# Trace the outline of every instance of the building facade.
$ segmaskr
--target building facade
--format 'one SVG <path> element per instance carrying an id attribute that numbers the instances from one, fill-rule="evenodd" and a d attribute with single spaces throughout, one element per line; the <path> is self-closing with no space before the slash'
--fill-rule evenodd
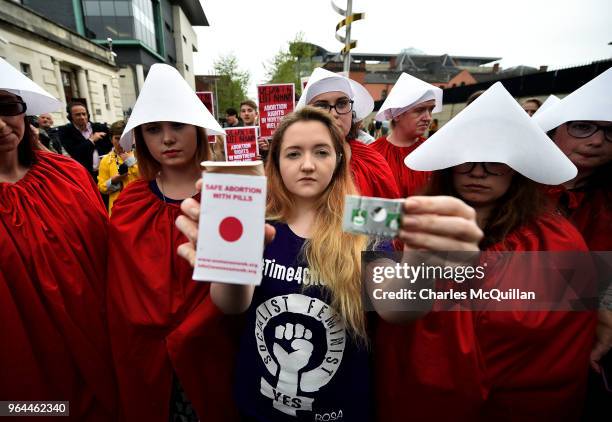
<path id="1" fill-rule="evenodd" d="M 439 55 L 429 55 L 414 49 L 406 49 L 397 54 L 375 53 L 355 53 L 351 54 L 350 78 L 362 83 L 376 101 L 384 100 L 403 71 L 404 72 L 444 89 L 459 86 L 470 85 L 479 82 L 478 75 L 494 75 L 500 70 L 498 65 L 489 65 L 493 62 L 502 59 L 498 57 L 463 56 Z M 342 72 L 343 62 L 341 55 L 328 55 L 323 67 L 334 72 Z"/>
<path id="2" fill-rule="evenodd" d="M 23 6 L 18 1 L 0 0 L 0 56 L 35 82 L 64 103 L 74 100 L 84 101 L 88 106 L 92 121 L 111 123 L 124 117 L 121 98 L 118 68 L 110 51 L 51 20 L 47 17 Z M 65 109 L 53 113 L 55 125 L 60 125 L 67 122 Z"/>
<path id="3" fill-rule="evenodd" d="M 129 114 L 151 66 L 156 63 L 166 63 L 175 67 L 195 90 L 195 80 L 193 70 L 193 52 L 197 52 L 197 36 L 192 26 L 208 26 L 208 21 L 198 0 L 21 0 L 22 4 L 69 28 L 114 53 L 116 62 L 119 68 L 119 82 L 123 111 Z"/>
<path id="4" fill-rule="evenodd" d="M 604 72 L 612 66 L 612 59 L 595 61 L 586 65 L 549 70 L 544 65 L 538 69 L 520 67 L 508 69 L 499 73 L 496 78 L 484 78 L 484 81 L 469 85 L 452 87 L 444 90 L 443 110 L 434 116 L 442 126 L 466 107 L 466 102 L 470 95 L 478 91 L 484 91 L 497 82 L 501 82 L 511 95 L 520 103 L 530 98 L 535 98 L 543 102 L 551 95 L 555 95 L 561 99 Z M 377 108 L 381 107 L 377 103 Z"/>

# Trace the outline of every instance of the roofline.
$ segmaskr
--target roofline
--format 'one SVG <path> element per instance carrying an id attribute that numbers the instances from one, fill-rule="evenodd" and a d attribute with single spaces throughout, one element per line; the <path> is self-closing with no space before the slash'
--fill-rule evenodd
<path id="1" fill-rule="evenodd" d="M 197 0 L 171 0 L 171 3 L 180 6 L 192 26 L 210 26 L 201 4 L 201 2 Z"/>
<path id="2" fill-rule="evenodd" d="M 4 9 L 0 10 L 0 21 L 4 22 L 8 25 L 2 28 L 12 27 L 31 36 L 39 38 L 45 42 L 55 44 L 54 48 L 60 47 L 86 56 L 91 60 L 95 60 L 107 66 L 117 69 L 118 66 L 115 60 L 110 58 L 107 54 L 108 50 L 84 36 L 80 34 L 73 29 L 56 22 L 39 12 L 29 7 L 17 2 L 13 2 L 9 0 L 7 7 L 14 7 L 22 9 L 31 14 L 64 31 L 83 42 L 93 45 L 99 52 L 91 51 L 79 47 L 76 43 L 69 39 L 58 36 L 51 32 L 42 31 L 41 28 L 35 28 L 31 22 L 27 21 L 19 21 L 13 16 L 9 14 L 10 11 Z"/>
<path id="3" fill-rule="evenodd" d="M 419 54 L 397 53 L 399 54 L 391 53 L 366 53 L 356 52 L 351 54 L 351 56 L 361 56 L 380 57 L 382 58 L 387 57 L 391 58 L 396 57 L 400 54 L 405 54 L 411 57 L 440 57 L 447 56 L 453 59 L 465 60 L 468 59 L 473 60 L 486 61 L 485 63 L 496 61 L 502 59 L 502 57 L 495 57 L 475 56 L 455 55 L 446 53 L 444 54 Z"/>
<path id="4" fill-rule="evenodd" d="M 356 53 L 351 53 L 351 56 L 363 56 L 382 57 L 395 57 L 398 55 L 397 54 L 377 53 L 364 53 L 354 52 Z"/>
<path id="5" fill-rule="evenodd" d="M 454 59 L 466 59 L 486 61 L 485 63 L 489 63 L 495 61 L 501 60 L 503 58 L 501 57 L 494 57 L 474 56 L 468 56 L 452 55 L 448 55 Z"/>

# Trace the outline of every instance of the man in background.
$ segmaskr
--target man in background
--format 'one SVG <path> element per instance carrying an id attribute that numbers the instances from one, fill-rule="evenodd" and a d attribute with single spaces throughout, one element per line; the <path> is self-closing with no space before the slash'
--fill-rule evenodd
<path id="1" fill-rule="evenodd" d="M 242 119 L 244 126 L 255 126 L 259 123 L 257 121 L 258 115 L 258 108 L 256 104 L 253 100 L 248 99 L 240 102 L 240 118 Z"/>
<path id="2" fill-rule="evenodd" d="M 112 148 L 108 127 L 104 124 L 91 122 L 89 113 L 84 103 L 77 101 L 71 101 L 67 107 L 67 116 L 69 123 L 59 128 L 59 138 L 64 147 L 71 157 L 85 167 L 96 181 L 100 162 L 102 156 L 110 152 Z"/>
<path id="3" fill-rule="evenodd" d="M 50 150 L 57 153 L 64 155 L 69 155 L 63 147 L 60 141 L 58 132 L 59 128 L 53 127 L 54 123 L 52 115 L 49 113 L 45 113 L 38 116 L 39 134 L 39 138 L 41 142 L 46 147 Z"/>
<path id="4" fill-rule="evenodd" d="M 238 120 L 238 115 L 237 111 L 233 108 L 228 108 L 226 111 L 226 122 L 224 126 L 229 128 L 236 127 L 241 127 L 242 125 L 239 119 Z"/>
<path id="5" fill-rule="evenodd" d="M 528 116 L 533 116 L 538 109 L 542 106 L 542 101 L 536 98 L 530 98 L 526 100 L 525 100 L 521 105 L 524 110 L 530 115 Z"/>

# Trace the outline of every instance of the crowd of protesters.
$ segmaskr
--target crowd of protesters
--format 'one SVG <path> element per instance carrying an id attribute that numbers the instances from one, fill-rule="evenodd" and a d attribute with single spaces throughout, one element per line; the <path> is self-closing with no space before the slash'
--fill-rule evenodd
<path id="1" fill-rule="evenodd" d="M 198 234 L 202 161 L 224 159 L 215 149 L 225 131 L 174 68 L 160 64 L 152 65 L 129 119 L 106 124 L 92 122 L 86 103 L 70 102 L 66 108 L 69 124 L 54 129 L 51 112 L 56 112 L 62 103 L 0 58 L 0 401 L 69 401 L 71 420 L 86 421 L 447 421 L 569 421 L 609 419 L 612 333 L 612 289 L 605 290 L 598 305 L 583 311 L 554 310 L 393 312 L 374 306 L 375 312 L 365 312 L 361 251 L 452 252 L 612 251 L 612 68 L 562 99 L 515 101 L 499 82 L 472 97 L 464 110 L 440 128 L 432 115 L 443 110 L 443 90 L 403 73 L 368 127 L 375 141 L 361 127 L 373 112 L 374 102 L 367 90 L 355 81 L 318 67 L 311 75 L 293 113 L 285 117 L 270 140 L 259 140 L 268 187 L 263 261 L 267 262 L 259 287 L 192 280 Z M 388 241 L 342 231 L 345 195 L 403 200 L 398 236 Z M 224 128 L 258 125 L 257 104 L 245 99 L 237 109 L 226 109 Z M 273 267 L 292 269 L 281 277 Z"/>

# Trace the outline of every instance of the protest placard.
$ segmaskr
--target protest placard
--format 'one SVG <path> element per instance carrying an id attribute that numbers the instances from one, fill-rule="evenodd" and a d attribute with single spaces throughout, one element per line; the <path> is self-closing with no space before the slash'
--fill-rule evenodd
<path id="1" fill-rule="evenodd" d="M 215 116 L 214 109 L 213 93 L 208 91 L 197 91 L 196 94 L 200 100 L 205 106 L 212 115 Z M 215 144 L 215 137 L 209 134 L 208 139 L 208 143 Z"/>
<path id="2" fill-rule="evenodd" d="M 293 83 L 287 84 L 274 84 L 258 85 L 259 123 L 261 138 L 271 138 L 275 130 L 278 126 L 282 118 L 293 111 L 295 107 L 295 88 Z"/>
<path id="3" fill-rule="evenodd" d="M 212 92 L 204 91 L 198 91 L 200 92 L 196 92 L 196 94 L 201 101 L 213 116 L 215 115 L 214 110 L 213 103 L 214 105 L 213 98 L 213 94 Z"/>
<path id="4" fill-rule="evenodd" d="M 256 160 L 259 153 L 257 138 L 258 138 L 257 129 L 256 125 L 251 127 L 226 128 L 225 145 L 225 151 L 226 161 L 252 161 Z"/>

